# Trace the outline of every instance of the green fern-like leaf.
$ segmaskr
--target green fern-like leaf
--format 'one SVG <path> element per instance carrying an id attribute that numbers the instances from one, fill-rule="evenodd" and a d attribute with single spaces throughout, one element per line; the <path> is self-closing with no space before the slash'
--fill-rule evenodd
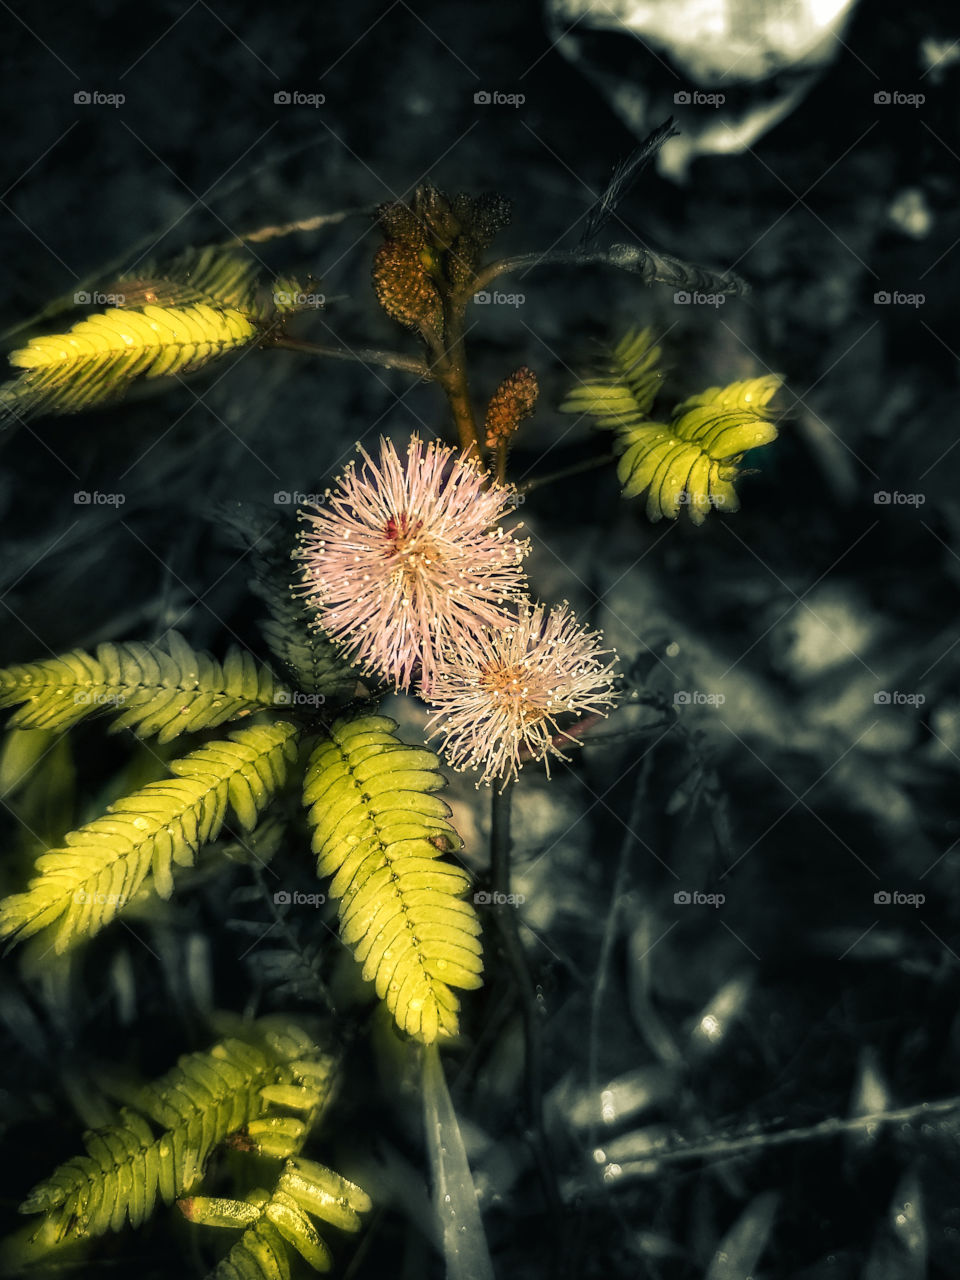
<path id="1" fill-rule="evenodd" d="M 10 363 L 24 372 L 0 390 L 0 420 L 40 413 L 72 413 L 122 397 L 134 381 L 194 372 L 218 357 L 252 343 L 260 333 L 253 321 L 237 309 L 200 303 L 182 307 L 145 306 L 139 309 L 113 308 L 80 321 L 67 333 L 37 337 L 9 355 Z"/>
<path id="2" fill-rule="evenodd" d="M 94 935 L 114 918 L 151 876 L 153 889 L 164 898 L 173 891 L 173 864 L 191 866 L 199 847 L 217 837 L 230 806 L 243 827 L 250 830 L 285 779 L 287 765 L 296 755 L 296 728 L 284 720 L 237 730 L 226 740 L 211 743 L 170 764 L 174 778 L 153 782 L 110 806 L 104 816 L 65 836 L 66 844 L 41 855 L 35 864 L 39 875 L 30 882 L 27 891 L 6 899 L 0 907 L 0 936 L 20 940 L 52 926 L 57 953 L 80 939 Z"/>
<path id="3" fill-rule="evenodd" d="M 248 1228 L 207 1280 L 253 1280 L 257 1277 L 274 1280 L 277 1275 L 289 1275 L 288 1245 L 297 1251 L 314 1271 L 329 1271 L 333 1259 L 311 1220 L 311 1216 L 347 1232 L 358 1232 L 362 1224 L 360 1215 L 370 1210 L 372 1201 L 362 1189 L 321 1164 L 299 1157 L 287 1160 L 273 1193 L 254 1191 L 243 1201 L 196 1196 L 178 1202 L 183 1214 L 192 1222 L 222 1228 Z"/>
<path id="4" fill-rule="evenodd" d="M 160 1079 L 132 1093 L 129 1105 L 121 1109 L 116 1123 L 84 1134 L 86 1154 L 70 1159 L 30 1192 L 19 1212 L 45 1215 L 34 1235 L 50 1242 L 119 1230 L 126 1221 L 137 1227 L 152 1213 L 158 1199 L 168 1205 L 198 1185 L 211 1152 L 231 1134 L 255 1124 L 269 1115 L 274 1090 L 299 1087 L 329 1070 L 332 1062 L 300 1027 L 267 1018 L 239 1038 L 226 1038 L 208 1051 L 186 1055 Z"/>
<path id="5" fill-rule="evenodd" d="M 445 784 L 434 752 L 406 745 L 394 736 L 395 722 L 381 716 L 338 721 L 312 753 L 306 773 L 304 799 L 308 806 L 319 875 L 334 875 L 330 893 L 339 899 L 340 937 L 350 948 L 402 1029 L 426 1043 L 457 1033 L 459 1002 L 450 987 L 475 988 L 483 984 L 480 925 L 472 906 L 461 899 L 471 880 L 464 870 L 439 860 L 440 854 L 460 848 L 461 842 L 448 820 L 450 808 L 433 793 Z"/>
<path id="6" fill-rule="evenodd" d="M 191 649 L 177 632 L 169 632 L 164 642 L 150 646 L 140 643 L 100 644 L 95 657 L 77 649 L 57 658 L 0 669 L 0 708 L 21 704 L 10 720 L 10 725 L 25 729 L 64 730 L 97 712 L 112 711 L 118 716 L 110 731 L 130 728 L 142 737 L 156 736 L 163 744 L 183 733 L 203 730 L 268 709 L 290 704 L 291 692 L 277 682 L 270 671 L 241 650 L 232 646 L 222 664 L 208 655 Z"/>
<path id="7" fill-rule="evenodd" d="M 274 656 L 291 676 L 291 681 L 315 703 L 345 701 L 357 690 L 358 678 L 356 669 L 347 662 L 337 648 L 311 621 L 302 603 L 276 583 L 262 579 L 252 584 L 251 590 L 264 601 L 271 616 L 259 624 L 265 640 Z"/>
<path id="8" fill-rule="evenodd" d="M 256 283 L 261 266 L 255 258 L 220 246 L 210 245 L 198 249 L 190 248 L 166 263 L 149 262 L 140 267 L 137 272 L 123 275 L 106 292 L 124 298 L 116 304 L 130 309 L 153 304 L 163 307 L 182 307 L 202 303 L 219 308 L 235 309 L 249 316 L 257 314 Z"/>
<path id="9" fill-rule="evenodd" d="M 644 423 L 658 394 L 663 376 L 659 366 L 661 348 L 654 343 L 652 329 L 629 331 L 610 353 L 600 373 L 572 389 L 560 407 L 561 412 L 591 416 L 599 427 L 621 430 Z"/>
<path id="10" fill-rule="evenodd" d="M 625 498 L 647 492 L 646 515 L 653 521 L 677 517 L 681 505 L 687 505 L 693 522 L 700 525 L 712 507 L 735 513 L 740 504 L 734 487 L 743 453 L 777 439 L 777 427 L 769 421 L 769 402 L 783 380 L 775 374 L 711 389 L 685 401 L 675 409 L 670 426 L 651 422 L 619 432 L 618 446 L 623 452 L 617 469 Z"/>
<path id="11" fill-rule="evenodd" d="M 262 324 L 278 316 L 312 307 L 313 303 L 303 303 L 298 299 L 318 296 L 312 276 L 305 282 L 296 277 L 281 276 L 269 283 L 258 281 L 259 261 L 236 250 L 220 245 L 212 245 L 197 249 L 189 249 L 171 262 L 144 266 L 137 274 L 124 276 L 108 291 L 124 298 L 117 306 L 139 307 L 149 303 L 178 307 L 199 303 L 235 309 Z"/>
<path id="12" fill-rule="evenodd" d="M 117 305 L 126 308 L 139 308 L 151 304 L 167 307 L 181 307 L 203 303 L 216 308 L 234 309 L 261 325 L 265 325 L 280 315 L 306 309 L 299 299 L 317 295 L 309 277 L 306 285 L 294 277 L 280 277 L 271 282 L 258 281 L 260 265 L 257 259 L 221 245 L 212 245 L 197 249 L 189 249 L 168 263 L 149 264 L 111 284 L 103 291 L 117 297 Z"/>
<path id="13" fill-rule="evenodd" d="M 647 493 L 646 514 L 651 521 L 677 517 L 681 506 L 687 506 L 693 523 L 700 525 L 712 507 L 734 513 L 740 506 L 734 486 L 743 454 L 778 437 L 769 403 L 783 379 L 777 374 L 710 388 L 675 407 L 669 424 L 649 420 L 662 376 L 659 369 L 660 348 L 654 345 L 651 329 L 629 332 L 612 351 L 601 373 L 570 391 L 560 410 L 592 417 L 596 425 L 616 431 L 615 449 L 622 455 L 617 469 L 625 498 Z"/>

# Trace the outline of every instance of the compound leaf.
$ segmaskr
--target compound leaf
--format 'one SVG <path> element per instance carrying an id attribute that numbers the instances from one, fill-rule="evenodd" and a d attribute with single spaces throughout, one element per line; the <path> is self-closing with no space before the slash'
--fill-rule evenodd
<path id="1" fill-rule="evenodd" d="M 287 764 L 295 758 L 297 729 L 287 721 L 235 730 L 228 740 L 213 742 L 170 764 L 174 777 L 153 782 L 109 806 L 105 815 L 66 835 L 64 846 L 44 852 L 35 863 L 38 873 L 25 892 L 8 897 L 0 906 L 0 936 L 21 940 L 53 925 L 55 950 L 60 953 L 77 940 L 92 936 L 110 922 L 152 875 L 152 886 L 162 898 L 172 893 L 174 864 L 190 866 L 200 846 L 216 838 L 231 806 L 241 825 L 250 830 L 285 779 Z"/>
<path id="2" fill-rule="evenodd" d="M 445 784 L 434 752 L 404 744 L 393 734 L 397 723 L 385 717 L 370 716 L 338 721 L 311 755 L 305 778 L 304 801 L 308 806 L 319 875 L 333 875 L 331 894 L 339 899 L 340 935 L 363 966 L 362 978 L 372 980 L 400 1028 L 426 1043 L 457 1033 L 459 1002 L 450 987 L 475 988 L 482 985 L 482 952 L 477 914 L 462 898 L 471 881 L 466 871 L 440 860 L 440 854 L 460 848 L 461 840 L 448 820 L 450 809 L 433 793 Z"/>

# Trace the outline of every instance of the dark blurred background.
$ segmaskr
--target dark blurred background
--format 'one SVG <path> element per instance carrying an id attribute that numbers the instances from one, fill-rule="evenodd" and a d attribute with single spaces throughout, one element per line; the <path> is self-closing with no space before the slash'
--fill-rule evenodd
<path id="1" fill-rule="evenodd" d="M 646 702 L 606 726 L 637 731 L 584 751 L 549 784 L 531 769 L 515 795 L 515 877 L 538 1000 L 548 1131 L 564 1214 L 545 1205 L 524 1133 L 522 1033 L 515 988 L 492 946 L 488 990 L 469 1001 L 465 1043 L 446 1058 L 500 1276 L 953 1278 L 960 1268 L 960 1118 L 911 1110 L 958 1094 L 960 657 L 960 402 L 956 297 L 960 291 L 960 28 L 955 7 L 862 2 L 841 19 L 810 5 L 823 41 L 796 66 L 772 5 L 725 5 L 744 44 L 693 5 L 632 6 L 396 3 L 235 5 L 2 5 L 5 129 L 0 227 L 0 327 L 13 327 L 89 280 L 261 227 L 400 198 L 428 178 L 443 190 L 500 191 L 515 203 L 504 251 L 573 247 L 615 164 L 672 113 L 687 140 L 639 179 L 605 235 L 741 274 L 754 292 L 716 306 L 676 304 L 672 290 L 610 271 L 543 269 L 507 284 L 524 302 L 473 309 L 469 339 L 478 400 L 521 363 L 538 372 L 542 398 L 511 459 L 514 480 L 574 465 L 607 445 L 556 408 L 603 342 L 641 323 L 661 334 L 675 396 L 773 370 L 786 375 L 784 428 L 741 486 L 742 512 L 663 528 L 619 498 L 612 467 L 538 490 L 525 505 L 534 587 L 548 600 L 570 599 L 607 635 Z M 154 639 L 174 623 L 194 645 L 220 652 L 232 637 L 263 653 L 248 570 L 223 513 L 261 505 L 278 522 L 290 518 L 275 492 L 316 490 L 334 477 L 358 439 L 447 430 L 440 394 L 401 373 L 276 351 L 248 353 L 188 384 L 73 418 L 39 418 L 3 441 L 0 659 L 10 664 L 114 639 Z M 222 904 L 254 882 L 242 862 L 180 894 L 145 928 L 151 948 L 114 929 L 62 981 L 24 982 L 8 957 L 0 992 L 4 1041 L 2 1206 L 6 1215 L 96 1119 L 96 1074 L 106 1061 L 154 1074 L 204 1039 L 207 1008 L 300 1007 L 269 989 Z M 329 1143 L 369 1174 L 386 1205 L 360 1254 L 340 1258 L 351 1277 L 442 1275 L 428 1233 L 426 1166 L 415 1112 L 405 1120 L 373 1050 Z M 304 338 L 416 350 L 377 308 L 368 279 L 378 231 L 364 214 L 251 246 L 268 270 L 317 276 L 328 307 L 295 323 Z M 52 831 L 86 819 L 136 773 L 128 745 L 91 725 L 74 732 L 70 792 L 34 802 Z M 75 1274 L 199 1277 L 211 1259 L 164 1218 L 109 1242 Z M 458 779 L 451 792 L 472 865 L 486 871 L 487 796 Z M 24 887 L 23 831 L 11 817 L 4 893 Z M 79 490 L 122 493 L 121 506 L 75 505 Z M 856 1117 L 903 1108 L 905 1119 L 858 1127 Z M 292 93 L 325 95 L 319 107 L 274 100 Z M 122 105 L 77 101 L 76 94 L 125 95 Z M 415 735 L 424 716 L 409 702 L 399 712 Z M 482 93 L 524 96 L 520 105 L 475 100 Z M 722 107 L 692 101 L 694 92 L 725 94 Z"/>

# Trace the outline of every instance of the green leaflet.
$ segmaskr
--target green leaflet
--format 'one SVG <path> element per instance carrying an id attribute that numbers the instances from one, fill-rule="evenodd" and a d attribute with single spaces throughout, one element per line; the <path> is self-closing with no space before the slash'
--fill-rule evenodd
<path id="1" fill-rule="evenodd" d="M 150 304 L 137 309 L 112 308 L 80 320 L 66 333 L 36 337 L 7 357 L 12 365 L 24 372 L 0 389 L 0 421 L 11 418 L 24 418 L 37 413 L 71 413 L 121 398 L 136 379 L 152 379 L 194 372 L 216 358 L 252 343 L 260 334 L 255 324 L 240 310 L 199 303 L 182 307 L 162 307 Z"/>
<path id="2" fill-rule="evenodd" d="M 9 723 L 23 729 L 65 730 L 93 713 L 112 712 L 118 716 L 110 730 L 131 728 L 142 737 L 156 736 L 162 744 L 183 733 L 212 728 L 222 723 L 290 703 L 292 696 L 269 671 L 241 649 L 232 646 L 222 664 L 207 654 L 193 650 L 177 632 L 170 632 L 163 642 L 150 646 L 136 642 L 98 645 L 95 657 L 79 649 L 56 658 L 0 669 L 0 708 L 21 704 Z"/>
<path id="3" fill-rule="evenodd" d="M 661 348 L 654 344 L 651 329 L 631 330 L 621 339 L 609 354 L 597 376 L 583 380 L 569 392 L 560 407 L 560 412 L 591 416 L 599 427 L 619 430 L 638 425 L 646 420 L 659 391 L 663 376 L 659 366 Z"/>
<path id="4" fill-rule="evenodd" d="M 146 263 L 135 273 L 129 273 L 119 278 L 106 292 L 115 293 L 124 299 L 120 306 L 133 307 L 154 304 L 164 307 L 179 307 L 200 303 L 221 307 L 233 308 L 251 317 L 256 316 L 256 280 L 261 264 L 253 256 L 211 245 L 198 249 L 189 249 L 167 263 Z"/>
<path id="5" fill-rule="evenodd" d="M 778 430 L 770 421 L 770 402 L 783 380 L 778 374 L 710 388 L 675 407 L 669 424 L 648 420 L 661 378 L 657 366 L 661 349 L 653 345 L 650 329 L 628 333 L 615 348 L 601 374 L 572 390 L 560 410 L 592 416 L 597 425 L 616 431 L 615 449 L 622 455 L 617 469 L 625 498 L 647 493 L 646 514 L 651 521 L 677 517 L 681 506 L 687 506 L 693 523 L 700 525 L 713 507 L 734 513 L 740 506 L 734 487 L 743 453 L 776 440 Z"/>
<path id="6" fill-rule="evenodd" d="M 459 1002 L 450 987 L 473 988 L 483 985 L 480 925 L 472 906 L 461 899 L 471 880 L 464 870 L 440 859 L 440 854 L 460 848 L 461 841 L 448 819 L 449 807 L 432 793 L 444 785 L 436 755 L 427 749 L 407 746 L 394 736 L 395 722 L 385 717 L 369 716 L 337 722 L 309 758 L 303 799 L 308 806 L 319 875 L 334 875 L 330 890 L 339 900 L 340 936 L 349 947 L 402 1029 L 426 1043 L 457 1033 Z"/>
<path id="7" fill-rule="evenodd" d="M 768 419 L 768 405 L 782 381 L 776 374 L 708 390 L 676 406 L 669 426 L 651 422 L 620 432 L 618 446 L 623 452 L 617 470 L 627 498 L 647 492 L 646 515 L 653 521 L 677 517 L 681 505 L 688 505 L 692 522 L 701 524 L 712 507 L 735 513 L 740 505 L 733 483 L 739 474 L 738 465 L 744 452 L 771 442 L 777 437 L 777 429 Z"/>
<path id="8" fill-rule="evenodd" d="M 167 898 L 173 890 L 173 864 L 191 865 L 200 846 L 216 838 L 230 806 L 243 827 L 250 830 L 285 779 L 288 764 L 296 758 L 296 727 L 286 721 L 277 721 L 272 724 L 237 730 L 226 740 L 213 742 L 170 764 L 174 778 L 153 782 L 110 806 L 104 816 L 65 836 L 65 846 L 42 854 L 35 863 L 39 875 L 31 881 L 26 892 L 7 898 L 0 907 L 0 936 L 21 940 L 51 925 L 54 929 L 54 946 L 59 953 L 81 938 L 92 936 L 117 915 L 151 875 L 155 891 Z"/>
<path id="9" fill-rule="evenodd" d="M 282 277 L 270 282 L 258 282 L 262 262 L 249 253 L 219 245 L 209 245 L 198 249 L 190 248 L 168 263 L 147 263 L 136 272 L 123 276 L 105 290 L 124 299 L 117 306 L 136 308 L 150 303 L 165 307 L 181 307 L 202 302 L 214 307 L 235 309 L 259 324 L 265 325 L 280 314 L 304 309 L 308 305 L 297 300 L 309 296 L 316 297 L 316 291 L 293 277 Z"/>
<path id="10" fill-rule="evenodd" d="M 126 1221 L 137 1227 L 152 1213 L 158 1199 L 169 1205 L 199 1182 L 212 1150 L 231 1134 L 262 1118 L 271 1104 L 267 1094 L 271 1087 L 302 1081 L 306 1066 L 321 1074 L 332 1065 L 302 1028 L 276 1019 L 266 1019 L 252 1027 L 243 1039 L 228 1038 L 202 1053 L 187 1054 L 164 1076 L 131 1094 L 116 1123 L 84 1134 L 85 1154 L 67 1161 L 32 1190 L 19 1209 L 23 1214 L 44 1214 L 35 1236 L 51 1224 L 56 1241 L 69 1236 L 92 1236 L 120 1229 Z"/>
<path id="11" fill-rule="evenodd" d="M 342 657 L 338 649 L 311 620 L 301 601 L 292 596 L 289 587 L 277 584 L 284 579 L 264 576 L 251 583 L 251 590 L 266 603 L 270 617 L 260 624 L 265 639 L 274 656 L 290 674 L 300 690 L 311 699 L 325 701 L 344 701 L 354 694 L 358 681 L 356 669 Z"/>
<path id="12" fill-rule="evenodd" d="M 361 1215 L 373 1206 L 367 1194 L 359 1187 L 324 1166 L 301 1157 L 288 1159 L 272 1194 L 261 1191 L 252 1192 L 244 1202 L 196 1197 L 179 1202 L 184 1215 L 194 1222 L 222 1228 L 249 1227 L 212 1273 L 208 1280 L 255 1280 L 290 1275 L 287 1246 L 294 1248 L 315 1271 L 328 1271 L 333 1261 L 310 1216 L 352 1233 L 361 1230 Z"/>
<path id="13" fill-rule="evenodd" d="M 108 281 L 95 294 L 76 294 L 54 301 L 25 325 L 16 326 L 14 333 L 86 304 L 110 301 L 111 309 L 86 315 L 64 333 L 36 337 L 8 356 L 11 364 L 25 371 L 0 389 L 0 423 L 38 413 L 71 413 L 121 398 L 135 381 L 194 372 L 216 358 L 268 335 L 283 315 L 316 306 L 314 285 L 285 277 L 271 282 L 258 283 L 259 260 L 220 244 L 188 250 L 166 264 L 147 263 L 137 271 Z"/>

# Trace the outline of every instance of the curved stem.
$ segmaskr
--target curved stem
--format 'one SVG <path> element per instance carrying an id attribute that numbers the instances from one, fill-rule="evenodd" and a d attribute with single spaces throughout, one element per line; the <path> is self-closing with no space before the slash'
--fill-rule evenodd
<path id="1" fill-rule="evenodd" d="M 653 252 L 637 245 L 614 244 L 605 250 L 552 250 L 542 253 L 519 254 L 485 265 L 461 297 L 464 305 L 474 293 L 482 291 L 501 275 L 543 266 L 608 266 L 640 276 L 644 284 L 663 283 L 678 288 L 744 295 L 750 292 L 750 286 L 733 272 L 716 271 L 663 254 Z"/>
<path id="2" fill-rule="evenodd" d="M 269 340 L 269 346 L 323 357 L 350 361 L 392 369 L 399 369 L 425 379 L 438 377 L 420 358 L 380 349 L 368 348 L 351 349 L 330 347 L 290 337 L 286 335 L 281 335 Z"/>

